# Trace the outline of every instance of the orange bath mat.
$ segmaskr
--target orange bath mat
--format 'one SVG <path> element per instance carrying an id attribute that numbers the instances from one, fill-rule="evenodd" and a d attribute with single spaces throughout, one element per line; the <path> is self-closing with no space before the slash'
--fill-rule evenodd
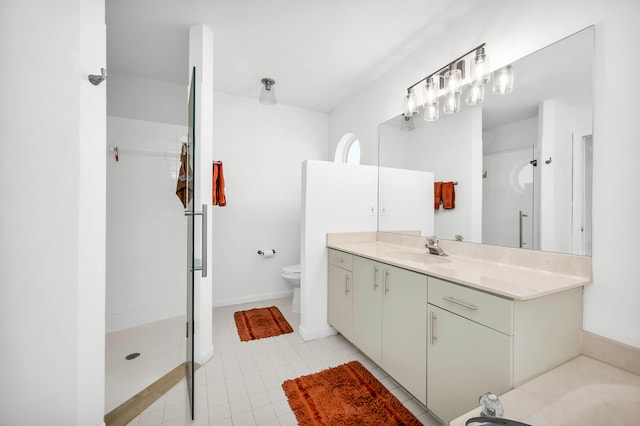
<path id="1" fill-rule="evenodd" d="M 334 425 L 338 426 L 353 425 L 422 425 L 420 421 L 366 369 L 357 360 L 313 374 L 285 381 L 282 386 L 298 422 L 302 426 Z"/>
<path id="2" fill-rule="evenodd" d="M 234 317 L 239 336 L 242 341 L 246 341 L 281 335 L 293 332 L 292 328 L 277 307 L 273 306 L 265 308 L 259 308 L 243 311 L 235 312 Z"/>

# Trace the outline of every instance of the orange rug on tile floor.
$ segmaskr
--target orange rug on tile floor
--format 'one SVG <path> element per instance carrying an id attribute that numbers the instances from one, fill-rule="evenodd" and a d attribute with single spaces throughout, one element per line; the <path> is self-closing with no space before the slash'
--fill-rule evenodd
<path id="1" fill-rule="evenodd" d="M 355 425 L 423 425 L 420 421 L 365 368 L 357 360 L 313 374 L 286 381 L 282 385 L 291 407 L 300 425 L 304 426 L 317 425 L 338 426 Z"/>
<path id="2" fill-rule="evenodd" d="M 293 332 L 292 328 L 277 307 L 272 306 L 265 308 L 257 308 L 244 311 L 235 312 L 234 317 L 239 336 L 242 341 L 247 341 L 269 337 L 276 336 Z"/>

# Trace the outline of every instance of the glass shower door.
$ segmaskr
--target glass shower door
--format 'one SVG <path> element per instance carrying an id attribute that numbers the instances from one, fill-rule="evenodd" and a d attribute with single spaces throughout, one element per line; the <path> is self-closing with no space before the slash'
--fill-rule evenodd
<path id="1" fill-rule="evenodd" d="M 195 348 L 195 328 L 194 324 L 195 312 L 194 308 L 197 295 L 196 289 L 199 284 L 198 276 L 195 275 L 196 271 L 201 271 L 201 277 L 207 277 L 207 204 L 202 204 L 202 211 L 197 211 L 195 206 L 200 198 L 197 187 L 197 166 L 198 162 L 196 144 L 196 68 L 193 67 L 188 106 L 188 142 L 186 146 L 189 184 L 187 185 L 188 191 L 188 203 L 185 212 L 187 219 L 187 344 L 186 376 L 188 386 L 189 402 L 192 421 L 194 417 L 194 384 L 195 378 L 194 373 L 199 366 L 195 362 L 194 356 Z M 201 231 L 196 234 L 196 216 L 201 216 Z M 200 260 L 196 258 L 196 245 L 198 239 L 201 244 Z"/>
<path id="2" fill-rule="evenodd" d="M 194 418 L 194 374 L 195 370 L 194 355 L 194 303 L 195 299 L 194 290 L 195 272 L 197 268 L 195 256 L 195 217 L 197 213 L 195 210 L 195 197 L 193 192 L 196 187 L 195 183 L 195 143 L 195 86 L 196 82 L 195 75 L 195 66 L 192 72 L 191 85 L 189 93 L 188 112 L 187 177 L 188 181 L 187 188 L 188 194 L 187 198 L 188 202 L 185 214 L 187 221 L 187 321 L 186 331 L 187 333 L 187 340 L 185 372 L 188 387 L 189 403 L 192 421 Z"/>
<path id="3" fill-rule="evenodd" d="M 483 167 L 486 172 L 486 176 L 483 180 L 483 202 L 482 227 L 483 243 L 494 245 L 530 249 L 535 248 L 534 233 L 534 164 L 532 147 L 525 147 L 520 149 L 499 152 L 485 155 L 483 161 Z"/>

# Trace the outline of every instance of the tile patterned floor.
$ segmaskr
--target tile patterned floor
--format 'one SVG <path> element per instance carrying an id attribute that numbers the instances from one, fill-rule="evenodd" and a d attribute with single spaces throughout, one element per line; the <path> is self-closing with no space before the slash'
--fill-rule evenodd
<path id="1" fill-rule="evenodd" d="M 214 357 L 196 372 L 195 420 L 191 421 L 187 403 L 186 384 L 184 380 L 131 422 L 130 426 L 166 426 L 209 425 L 213 426 L 296 425 L 297 421 L 290 408 L 281 385 L 284 380 L 315 372 L 357 359 L 392 392 L 424 425 L 441 425 L 425 409 L 356 348 L 340 335 L 306 342 L 298 335 L 299 315 L 291 313 L 290 299 L 278 299 L 266 301 L 218 308 L 213 311 L 214 333 Z M 294 329 L 294 333 L 248 342 L 240 342 L 232 315 L 236 311 L 272 305 L 278 307 Z"/>

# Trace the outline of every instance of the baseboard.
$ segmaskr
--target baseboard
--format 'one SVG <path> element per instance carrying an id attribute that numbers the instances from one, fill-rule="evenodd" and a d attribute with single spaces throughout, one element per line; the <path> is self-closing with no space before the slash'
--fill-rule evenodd
<path id="1" fill-rule="evenodd" d="M 635 374 L 640 375 L 640 349 L 599 335 L 582 330 L 582 354 Z"/>
<path id="2" fill-rule="evenodd" d="M 333 327 L 329 326 L 325 328 L 313 330 L 305 330 L 301 324 L 298 331 L 301 338 L 306 341 L 314 340 L 326 337 L 337 334 L 337 331 Z"/>
<path id="3" fill-rule="evenodd" d="M 223 299 L 218 300 L 214 300 L 212 305 L 214 308 L 217 307 L 230 306 L 240 304 L 256 302 L 266 300 L 276 299 L 288 297 L 292 297 L 293 293 L 293 289 L 289 290 L 285 290 L 277 292 L 252 295 L 235 298 Z"/>

